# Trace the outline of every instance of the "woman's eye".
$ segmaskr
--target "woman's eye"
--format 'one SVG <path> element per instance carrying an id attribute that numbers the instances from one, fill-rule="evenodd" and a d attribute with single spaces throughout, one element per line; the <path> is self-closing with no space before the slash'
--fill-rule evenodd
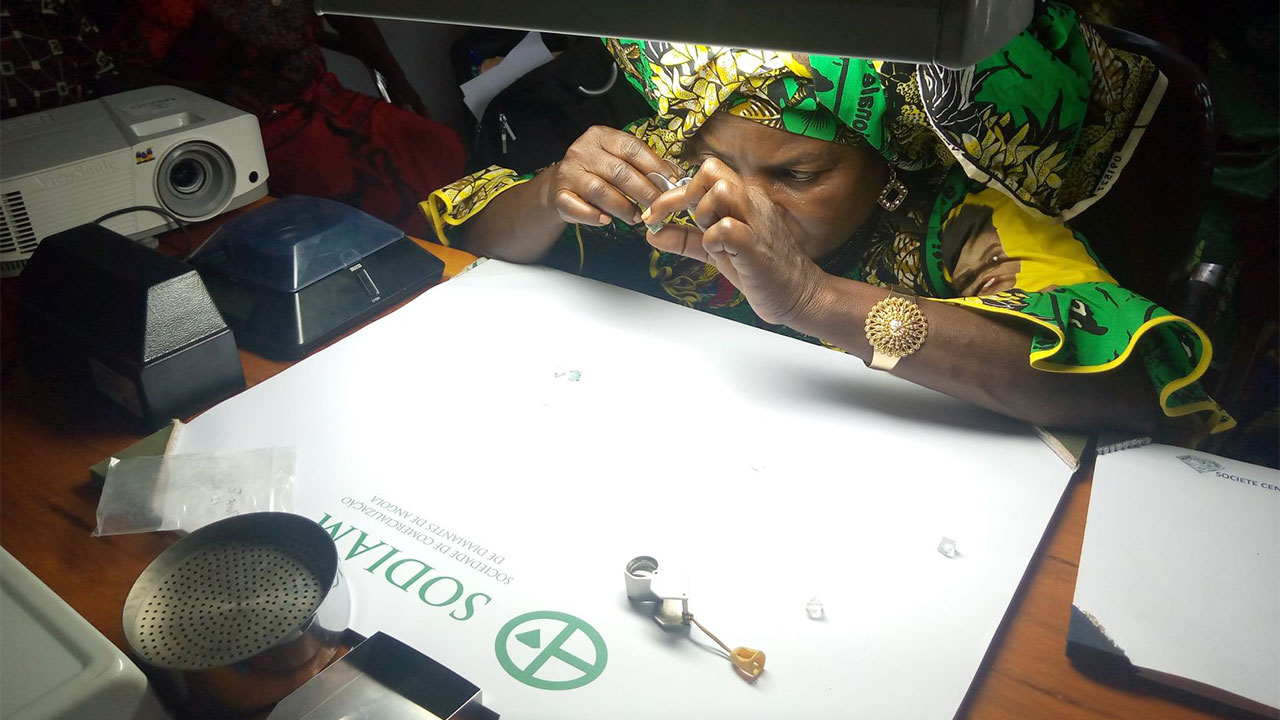
<path id="1" fill-rule="evenodd" d="M 795 182 L 807 182 L 817 178 L 817 172 L 794 170 L 785 170 L 780 174 L 784 179 Z"/>

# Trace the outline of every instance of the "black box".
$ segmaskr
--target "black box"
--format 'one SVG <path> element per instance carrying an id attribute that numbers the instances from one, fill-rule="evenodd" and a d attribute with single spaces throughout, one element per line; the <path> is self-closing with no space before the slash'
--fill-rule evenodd
<path id="1" fill-rule="evenodd" d="M 298 360 L 347 330 L 415 292 L 441 281 L 445 264 L 398 229 L 359 210 L 331 200 L 307 196 L 291 196 L 244 213 L 221 227 L 191 258 L 242 347 L 267 358 Z"/>
<path id="2" fill-rule="evenodd" d="M 92 223 L 47 237 L 39 244 L 22 275 L 21 342 L 24 359 L 31 377 L 55 385 L 60 392 L 102 394 L 148 431 L 206 408 L 246 387 L 233 335 L 222 318 L 194 268 Z"/>

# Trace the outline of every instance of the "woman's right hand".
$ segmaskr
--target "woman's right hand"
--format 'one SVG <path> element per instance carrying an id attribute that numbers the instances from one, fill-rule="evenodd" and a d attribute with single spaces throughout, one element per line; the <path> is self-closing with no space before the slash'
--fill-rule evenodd
<path id="1" fill-rule="evenodd" d="M 645 143 L 629 133 L 602 126 L 594 126 L 589 129 L 568 148 L 562 161 L 546 169 L 547 178 L 544 201 L 549 208 L 553 208 L 564 222 L 593 226 L 607 225 L 614 217 L 630 224 L 640 224 L 641 207 L 646 208 L 663 192 L 645 175 L 654 171 L 675 180 L 682 174 L 675 165 L 661 158 Z"/>

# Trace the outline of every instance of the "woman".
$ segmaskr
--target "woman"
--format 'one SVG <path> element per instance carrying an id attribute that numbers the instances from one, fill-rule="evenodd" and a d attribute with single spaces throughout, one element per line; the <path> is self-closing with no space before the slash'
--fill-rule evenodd
<path id="1" fill-rule="evenodd" d="M 1115 284 L 1080 238 L 1061 222 L 1103 194 L 1159 100 L 1164 80 L 1146 59 L 1110 50 L 1066 8 L 1039 3 L 1033 24 L 991 59 L 960 72 L 929 66 L 637 41 L 606 41 L 626 76 L 648 98 L 657 113 L 622 132 L 596 127 L 577 140 L 561 162 L 529 177 L 494 167 L 435 192 L 423 205 L 443 242 L 464 242 L 471 252 L 518 262 L 544 262 L 844 350 L 877 368 L 1029 422 L 1058 427 L 1113 427 L 1151 433 L 1167 418 L 1197 416 L 1204 430 L 1225 430 L 1234 423 L 1198 386 L 1212 350 L 1200 329 Z M 666 191 L 695 167 L 692 179 Z"/>

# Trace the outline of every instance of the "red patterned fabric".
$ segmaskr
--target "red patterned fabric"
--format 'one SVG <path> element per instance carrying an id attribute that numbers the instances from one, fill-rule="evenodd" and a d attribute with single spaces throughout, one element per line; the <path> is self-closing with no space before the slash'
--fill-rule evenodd
<path id="1" fill-rule="evenodd" d="M 428 238 L 434 236 L 417 204 L 431 191 L 461 176 L 465 155 L 457 135 L 447 126 L 374 98 L 342 88 L 332 74 L 325 73 L 296 103 L 273 106 L 275 117 L 261 124 L 271 175 L 269 185 L 275 195 L 299 193 L 337 199 L 391 222 L 415 237 Z"/>
<path id="2" fill-rule="evenodd" d="M 306 0 L 135 0 L 140 32 L 163 74 L 258 115 L 270 170 L 269 187 L 273 195 L 306 194 L 341 200 L 394 224 L 417 237 L 430 237 L 429 226 L 417 206 L 431 191 L 461 176 L 465 158 L 461 143 L 454 130 L 428 118 L 343 87 L 326 69 L 318 40 L 324 25 Z"/>

